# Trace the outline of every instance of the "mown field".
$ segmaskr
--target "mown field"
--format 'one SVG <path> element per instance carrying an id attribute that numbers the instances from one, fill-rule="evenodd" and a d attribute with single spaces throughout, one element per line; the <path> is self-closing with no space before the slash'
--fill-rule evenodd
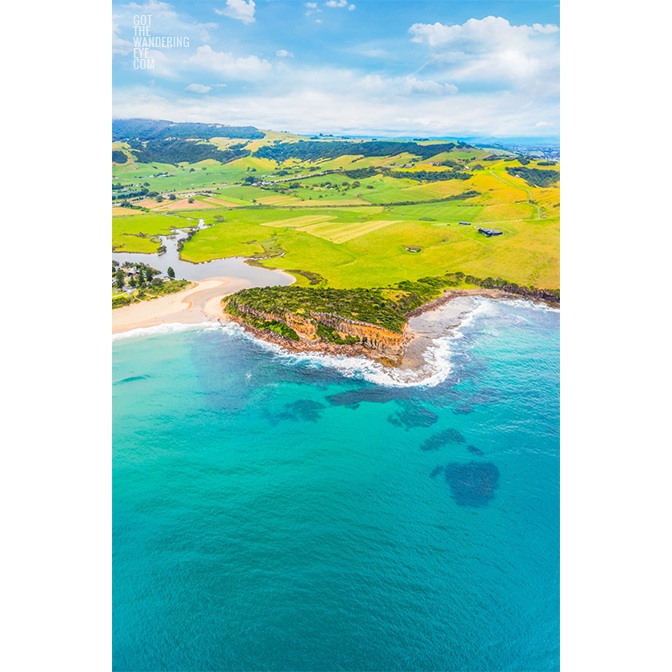
<path id="1" fill-rule="evenodd" d="M 142 164 L 134 163 L 112 166 L 119 184 L 144 186 L 151 191 L 175 193 L 175 201 L 135 198 L 147 211 L 113 207 L 113 248 L 125 252 L 155 252 L 159 243 L 150 237 L 168 233 L 180 221 L 161 213 L 203 219 L 214 226 L 195 234 L 183 247 L 182 258 L 196 263 L 229 256 L 266 257 L 259 262 L 268 267 L 317 275 L 334 288 L 373 287 L 457 270 L 480 277 L 498 276 L 517 283 L 552 289 L 559 288 L 559 183 L 541 188 L 507 172 L 507 167 L 558 171 L 560 166 L 545 167 L 536 160 L 521 161 L 504 156 L 483 160 L 494 153 L 479 149 L 453 149 L 421 161 L 409 153 L 380 157 L 362 157 L 353 141 L 353 153 L 328 160 L 287 160 L 277 163 L 272 159 L 249 156 L 222 165 L 210 159 L 194 165 Z M 399 171 L 437 173 L 448 168 L 429 164 L 447 160 L 456 162 L 471 175 L 465 180 L 425 181 L 406 174 L 402 179 L 381 172 L 356 180 L 341 173 L 298 178 L 316 166 L 318 170 L 353 169 L 411 164 Z M 249 141 L 245 147 L 254 150 L 281 142 L 301 140 L 300 136 L 268 132 L 265 138 Z M 264 188 L 241 183 L 251 175 L 260 180 L 263 174 L 293 179 Z M 489 238 L 478 232 L 474 224 L 502 230 L 503 235 Z M 234 139 L 212 139 L 223 148 L 242 142 Z M 213 193 L 193 196 L 192 204 L 183 194 L 206 189 Z M 114 150 L 132 153 L 127 144 L 115 142 Z M 298 275 L 298 284 L 306 286 L 306 278 Z M 166 177 L 150 176 L 167 173 Z"/>

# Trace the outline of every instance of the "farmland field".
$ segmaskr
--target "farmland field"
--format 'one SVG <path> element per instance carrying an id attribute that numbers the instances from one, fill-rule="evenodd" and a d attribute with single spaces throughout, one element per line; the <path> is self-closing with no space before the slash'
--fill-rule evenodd
<path id="1" fill-rule="evenodd" d="M 258 150 L 304 139 L 299 136 L 267 131 L 264 138 L 246 141 L 218 137 L 211 142 L 223 149 L 242 144 L 251 154 L 223 165 L 211 159 L 195 164 L 143 164 L 133 161 L 112 168 L 119 197 L 139 189 L 175 194 L 176 200 L 159 202 L 142 196 L 130 200 L 146 212 L 113 207 L 113 248 L 124 252 L 150 252 L 158 250 L 157 234 L 166 234 L 184 218 L 184 226 L 201 217 L 209 225 L 183 244 L 182 258 L 193 263 L 234 256 L 261 257 L 264 267 L 317 273 L 330 287 L 372 287 L 456 270 L 482 277 L 502 277 L 515 282 L 549 288 L 559 288 L 559 185 L 538 187 L 506 170 L 516 166 L 520 175 L 541 175 L 539 161 L 466 146 L 419 158 L 408 152 L 378 156 L 366 156 L 366 141 L 352 141 L 353 153 L 336 157 L 287 158 L 281 161 L 254 156 Z M 478 232 L 479 225 L 498 229 L 503 235 L 490 238 Z M 125 142 L 114 146 L 132 157 L 133 150 Z M 331 142 L 341 141 L 324 138 L 325 154 Z M 298 277 L 299 285 L 306 285 L 305 277 Z M 403 171 L 401 178 L 389 171 Z"/>

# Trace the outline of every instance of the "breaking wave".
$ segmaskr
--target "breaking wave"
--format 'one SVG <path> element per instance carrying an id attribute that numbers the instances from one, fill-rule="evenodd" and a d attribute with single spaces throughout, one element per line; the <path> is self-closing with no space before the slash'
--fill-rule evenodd
<path id="1" fill-rule="evenodd" d="M 111 335 L 113 341 L 150 336 L 163 335 L 188 331 L 201 330 L 226 329 L 229 325 L 222 326 L 216 322 L 203 322 L 201 323 L 188 324 L 182 323 L 166 323 L 149 327 L 135 329 Z"/>

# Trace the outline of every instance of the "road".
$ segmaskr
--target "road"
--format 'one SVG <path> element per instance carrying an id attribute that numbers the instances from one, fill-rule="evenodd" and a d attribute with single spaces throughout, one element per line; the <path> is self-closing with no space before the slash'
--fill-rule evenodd
<path id="1" fill-rule="evenodd" d="M 498 176 L 491 170 L 489 172 L 497 179 L 501 181 L 505 184 L 512 187 L 526 192 L 529 196 L 529 200 L 528 202 L 532 205 L 537 208 L 538 214 L 538 219 L 541 219 L 540 207 L 533 203 L 532 202 L 532 195 L 530 191 L 513 184 L 507 182 Z"/>

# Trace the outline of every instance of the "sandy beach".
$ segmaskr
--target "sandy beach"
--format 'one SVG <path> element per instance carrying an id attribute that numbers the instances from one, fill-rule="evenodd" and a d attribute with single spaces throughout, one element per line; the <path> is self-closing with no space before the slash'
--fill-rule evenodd
<path id="1" fill-rule="evenodd" d="M 115 309 L 112 312 L 112 334 L 167 323 L 176 323 L 195 324 L 209 320 L 224 319 L 220 304 L 222 297 L 252 286 L 251 282 L 243 279 L 221 277 L 195 282 L 189 288 L 177 293 Z"/>

